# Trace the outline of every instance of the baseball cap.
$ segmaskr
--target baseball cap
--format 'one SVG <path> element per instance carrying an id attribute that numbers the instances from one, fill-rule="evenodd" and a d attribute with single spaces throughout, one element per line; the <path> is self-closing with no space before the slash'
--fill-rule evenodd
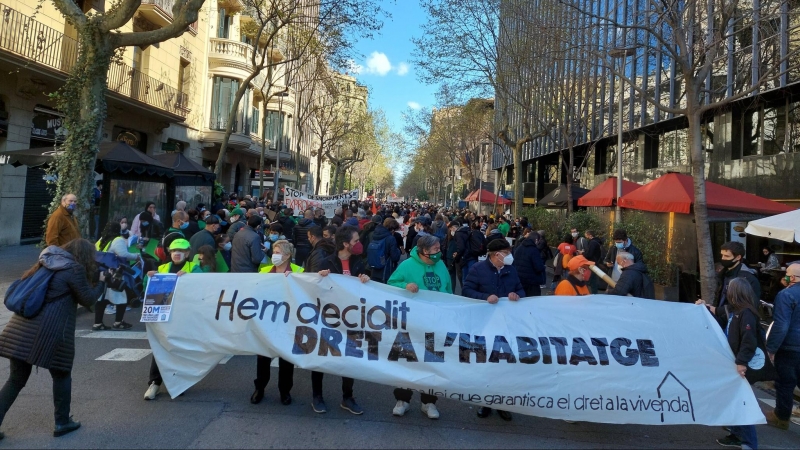
<path id="1" fill-rule="evenodd" d="M 578 255 L 570 259 L 568 266 L 569 270 L 572 271 L 576 270 L 580 267 L 585 266 L 590 266 L 595 265 L 595 263 L 587 259 L 582 255 Z"/>
<path id="2" fill-rule="evenodd" d="M 176 239 L 170 244 L 169 249 L 170 251 L 175 250 L 189 250 L 190 248 L 190 244 L 188 240 L 182 239 Z"/>
<path id="3" fill-rule="evenodd" d="M 232 217 L 233 215 L 244 216 L 245 214 L 245 213 L 242 209 L 237 207 L 232 210 L 230 214 Z"/>

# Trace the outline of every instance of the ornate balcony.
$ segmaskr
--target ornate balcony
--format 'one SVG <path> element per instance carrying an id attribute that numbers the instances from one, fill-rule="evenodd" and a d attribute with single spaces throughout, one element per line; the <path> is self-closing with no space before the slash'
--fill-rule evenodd
<path id="1" fill-rule="evenodd" d="M 143 17 L 148 21 L 160 27 L 163 27 L 173 22 L 174 18 L 172 10 L 174 5 L 174 0 L 142 0 L 138 12 Z M 190 24 L 188 31 L 194 35 L 197 35 L 197 22 Z"/>
<path id="2" fill-rule="evenodd" d="M 23 66 L 48 68 L 64 79 L 72 70 L 79 54 L 78 42 L 58 31 L 32 19 L 5 5 L 0 2 L 0 53 L 6 53 L 18 59 Z M 132 100 L 185 119 L 189 111 L 188 104 L 188 96 L 169 85 L 153 78 L 127 65 L 112 63 L 109 69 L 107 94 L 120 97 L 124 100 Z"/>
<path id="3" fill-rule="evenodd" d="M 209 61 L 213 63 L 217 66 L 229 67 L 247 72 L 251 71 L 251 60 L 253 48 L 248 44 L 224 38 L 210 38 L 210 44 Z"/>

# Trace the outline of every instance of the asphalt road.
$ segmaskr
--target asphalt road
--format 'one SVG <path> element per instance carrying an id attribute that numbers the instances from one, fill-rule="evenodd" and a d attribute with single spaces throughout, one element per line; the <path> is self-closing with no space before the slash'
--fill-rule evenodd
<path id="1" fill-rule="evenodd" d="M 144 325 L 138 322 L 139 309 L 128 312 L 127 321 L 136 324 L 131 331 L 90 334 L 93 316 L 81 308 L 78 319 L 73 385 L 72 414 L 84 425 L 80 430 L 60 438 L 52 438 L 53 416 L 50 376 L 46 370 L 36 370 L 0 428 L 6 435 L 0 446 L 10 448 L 394 448 L 720 448 L 714 440 L 727 434 L 720 428 L 699 426 L 645 426 L 580 423 L 575 424 L 515 414 L 512 422 L 504 422 L 496 414 L 486 419 L 476 418 L 476 408 L 450 400 L 439 399 L 440 420 L 430 420 L 420 412 L 419 396 L 412 399 L 412 409 L 402 418 L 390 414 L 395 402 L 391 387 L 356 381 L 355 396 L 366 412 L 361 416 L 355 416 L 337 407 L 340 397 L 340 377 L 325 375 L 325 396 L 329 409 L 328 414 L 315 414 L 311 408 L 310 372 L 295 370 L 294 403 L 288 406 L 280 405 L 277 389 L 277 368 L 273 368 L 273 379 L 261 404 L 249 404 L 255 373 L 255 357 L 233 357 L 182 396 L 172 401 L 165 392 L 153 401 L 144 401 L 150 359 L 148 342 L 144 337 Z M 760 448 L 800 448 L 800 426 L 792 425 L 788 432 L 765 426 L 758 426 Z M 766 411 L 773 398 L 757 388 L 756 393 Z M 7 251 L 0 249 L 0 274 L 11 259 Z M 0 358 L 0 381 L 8 377 L 8 361 Z M 17 263 L 13 271 L 30 264 L 27 259 L 24 264 Z M 113 318 L 106 315 L 106 323 L 110 324 Z M 130 361 L 116 359 L 128 355 Z"/>

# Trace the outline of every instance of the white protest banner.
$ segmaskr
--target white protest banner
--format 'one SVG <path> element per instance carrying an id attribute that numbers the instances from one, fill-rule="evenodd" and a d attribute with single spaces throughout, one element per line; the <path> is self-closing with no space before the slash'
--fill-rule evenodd
<path id="1" fill-rule="evenodd" d="M 405 197 L 390 197 L 385 201 L 388 203 L 401 203 L 405 202 Z"/>
<path id="2" fill-rule="evenodd" d="M 286 187 L 284 193 L 284 202 L 286 206 L 293 209 L 295 215 L 302 215 L 303 211 L 309 208 L 323 208 L 325 212 L 325 217 L 333 217 L 335 209 L 342 207 L 343 204 L 347 204 L 352 200 L 359 200 L 359 191 L 355 190 L 338 195 L 326 196 L 320 196 L 306 193 L 292 188 Z"/>
<path id="3" fill-rule="evenodd" d="M 356 278 L 336 275 L 294 274 L 188 274 L 179 278 L 173 303 L 179 305 L 170 322 L 147 324 L 149 342 L 164 380 L 173 398 L 204 378 L 227 354 L 281 357 L 299 367 L 394 386 L 409 388 L 472 404 L 550 418 L 610 423 L 735 425 L 766 423 L 751 388 L 737 373 L 732 352 L 718 324 L 703 306 L 608 296 L 526 298 L 513 303 L 505 299 L 496 304 L 423 290 L 416 294 L 374 282 L 360 283 Z M 387 394 L 387 409 L 395 401 Z"/>

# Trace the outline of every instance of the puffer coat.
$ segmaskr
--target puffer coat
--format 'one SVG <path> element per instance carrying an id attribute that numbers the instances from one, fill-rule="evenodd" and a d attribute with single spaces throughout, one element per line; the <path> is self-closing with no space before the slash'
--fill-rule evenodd
<path id="1" fill-rule="evenodd" d="M 91 310 L 97 300 L 104 291 L 105 286 L 102 282 L 92 287 L 87 280 L 85 268 L 74 260 L 71 254 L 56 246 L 49 246 L 40 253 L 39 260 L 43 266 L 55 272 L 50 281 L 42 310 L 34 317 L 29 319 L 20 315 L 14 314 L 0 335 L 0 357 L 21 360 L 44 369 L 71 371 L 75 352 L 75 333 L 77 305 L 80 304 Z"/>

